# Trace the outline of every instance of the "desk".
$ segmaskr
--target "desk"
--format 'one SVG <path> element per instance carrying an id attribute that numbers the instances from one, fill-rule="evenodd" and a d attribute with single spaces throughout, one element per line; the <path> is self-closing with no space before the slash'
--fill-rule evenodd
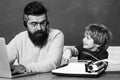
<path id="1" fill-rule="evenodd" d="M 39 74 L 28 76 L 22 77 L 11 79 L 0 78 L 0 80 L 120 80 L 120 72 L 110 72 L 108 71 L 104 73 L 104 74 L 97 78 L 92 78 L 78 77 L 73 77 L 61 76 L 57 76 L 51 73 L 47 73 Z"/>

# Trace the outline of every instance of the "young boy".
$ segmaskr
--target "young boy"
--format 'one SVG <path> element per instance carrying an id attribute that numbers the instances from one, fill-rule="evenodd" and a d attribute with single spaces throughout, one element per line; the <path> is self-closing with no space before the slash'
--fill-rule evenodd
<path id="1" fill-rule="evenodd" d="M 78 60 L 92 60 L 94 62 L 99 62 L 104 59 L 107 59 L 108 57 L 108 53 L 106 49 L 107 49 L 108 45 L 110 42 L 112 38 L 112 34 L 110 30 L 103 25 L 101 24 L 102 25 L 95 24 L 92 24 L 88 25 L 85 29 L 84 36 L 83 40 L 82 45 L 76 46 L 69 46 L 64 48 L 63 58 L 67 61 L 69 61 L 72 56 L 77 56 L 78 58 Z M 105 64 L 106 66 L 106 63 Z"/>

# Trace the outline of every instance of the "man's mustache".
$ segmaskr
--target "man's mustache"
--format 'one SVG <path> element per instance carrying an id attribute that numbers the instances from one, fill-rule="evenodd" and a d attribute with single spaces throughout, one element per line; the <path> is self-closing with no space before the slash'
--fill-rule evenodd
<path id="1" fill-rule="evenodd" d="M 37 34 L 46 34 L 46 31 L 36 31 L 34 34 L 36 35 Z"/>

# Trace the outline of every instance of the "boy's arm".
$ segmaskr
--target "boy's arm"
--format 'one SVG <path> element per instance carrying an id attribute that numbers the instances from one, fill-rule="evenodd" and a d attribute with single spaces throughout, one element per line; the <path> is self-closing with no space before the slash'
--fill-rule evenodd
<path id="1" fill-rule="evenodd" d="M 103 66 L 104 64 L 105 71 L 108 65 L 108 53 L 105 49 L 105 51 L 102 51 L 99 55 L 99 57 L 98 61 L 95 61 L 94 64 L 101 63 L 102 63 Z"/>
<path id="2" fill-rule="evenodd" d="M 74 57 L 78 56 L 78 49 L 74 46 L 64 46 L 63 55 L 64 56 L 62 56 L 65 61 L 69 61 L 72 56 Z"/>

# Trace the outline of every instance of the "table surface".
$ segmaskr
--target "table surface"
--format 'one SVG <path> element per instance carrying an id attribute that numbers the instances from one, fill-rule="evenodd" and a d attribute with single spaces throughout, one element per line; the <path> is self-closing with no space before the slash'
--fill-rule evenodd
<path id="1" fill-rule="evenodd" d="M 112 72 L 114 71 L 109 72 L 111 71 L 108 71 L 106 72 L 99 77 L 95 78 L 81 77 L 74 77 L 62 76 L 58 76 L 51 73 L 44 73 L 32 75 L 28 76 L 20 77 L 12 79 L 0 78 L 0 80 L 120 80 L 120 71 Z"/>

